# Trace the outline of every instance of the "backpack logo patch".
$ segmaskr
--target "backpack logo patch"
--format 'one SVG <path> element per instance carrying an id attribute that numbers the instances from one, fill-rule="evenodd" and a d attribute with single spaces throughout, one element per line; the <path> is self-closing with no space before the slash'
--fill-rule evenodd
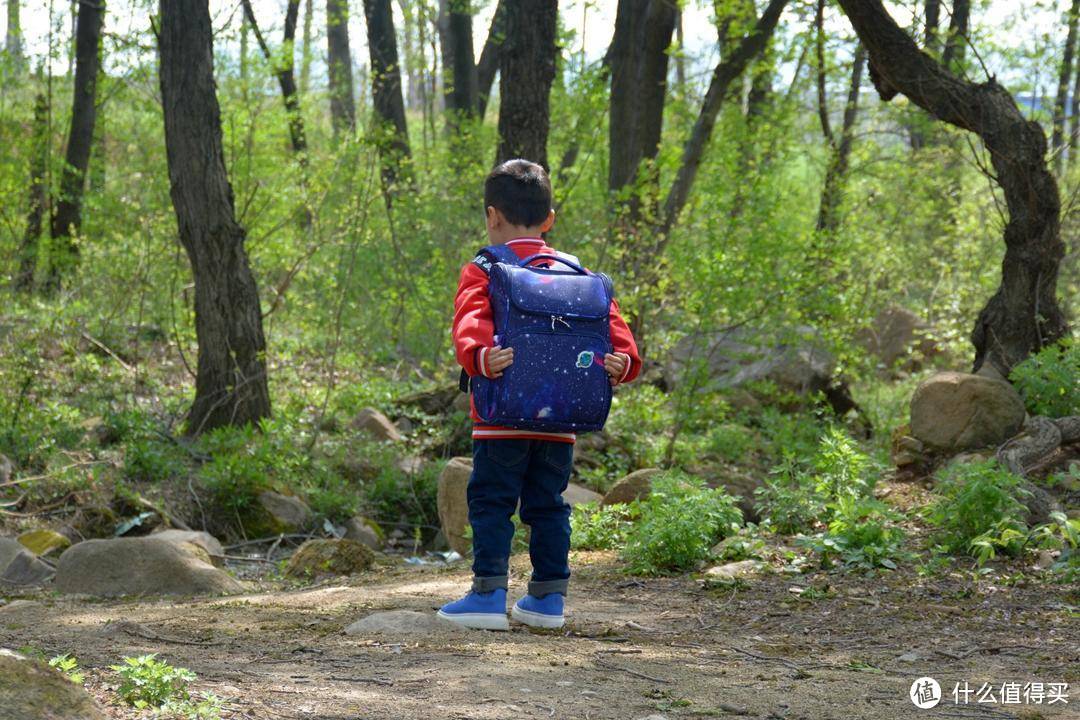
<path id="1" fill-rule="evenodd" d="M 591 351 L 581 351 L 577 358 L 576 367 L 581 368 L 589 368 L 594 362 L 594 353 Z"/>

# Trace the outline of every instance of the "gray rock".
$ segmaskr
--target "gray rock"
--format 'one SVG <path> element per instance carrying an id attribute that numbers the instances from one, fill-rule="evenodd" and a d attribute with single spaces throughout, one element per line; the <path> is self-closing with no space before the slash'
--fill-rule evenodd
<path id="1" fill-rule="evenodd" d="M 359 516 L 349 519 L 345 524 L 345 534 L 343 538 L 357 542 L 373 550 L 377 550 L 381 548 L 383 544 L 379 533 L 375 526 L 367 519 Z"/>
<path id="2" fill-rule="evenodd" d="M 392 635 L 428 635 L 434 633 L 468 633 L 468 629 L 462 627 L 450 621 L 440 618 L 433 612 L 421 612 L 409 610 L 390 610 L 371 614 L 345 627 L 346 635 L 367 635 L 371 634 Z"/>
<path id="3" fill-rule="evenodd" d="M 942 351 L 934 337 L 931 328 L 915 313 L 905 308 L 893 305 L 882 309 L 875 317 L 870 327 L 859 334 L 857 338 L 866 349 L 879 360 L 886 370 L 892 370 L 898 368 L 910 371 L 919 369 L 926 360 L 940 355 Z"/>
<path id="4" fill-rule="evenodd" d="M 105 714 L 88 692 L 45 664 L 28 658 L 6 649 L 0 649 L 0 717 L 12 720 L 108 720 Z"/>
<path id="5" fill-rule="evenodd" d="M 1018 392 L 1008 383 L 978 375 L 958 372 L 942 372 L 930 377 L 919 385 L 912 397 L 910 406 L 912 435 L 932 449 L 954 452 L 999 445 L 1017 433 L 1023 425 L 1026 413 L 1024 404 Z"/>
<path id="6" fill-rule="evenodd" d="M 55 585 L 60 592 L 110 597 L 126 595 L 189 595 L 240 592 L 243 588 L 233 577 L 190 552 L 184 544 L 147 536 L 143 537 L 85 541 L 75 545 L 60 556 Z"/>
<path id="7" fill-rule="evenodd" d="M 200 531 L 188 531 L 176 529 L 168 529 L 153 533 L 150 537 L 175 543 L 188 543 L 200 548 L 206 552 L 214 565 L 220 567 L 224 562 L 225 549 L 218 539 L 206 532 Z"/>
<path id="8" fill-rule="evenodd" d="M 601 494 L 577 484 L 573 483 L 569 483 L 567 488 L 562 494 L 563 498 L 569 505 L 573 506 L 586 503 L 593 503 L 600 504 L 604 497 Z"/>
<path id="9" fill-rule="evenodd" d="M 14 464 L 5 456 L 0 453 L 0 483 L 5 483 L 11 480 L 14 470 Z"/>
<path id="10" fill-rule="evenodd" d="M 13 559 L 20 553 L 27 549 L 14 538 L 6 537 L 0 537 L 0 572 L 2 572 Z"/>
<path id="11" fill-rule="evenodd" d="M 313 520 L 313 514 L 309 507 L 300 499 L 294 496 L 286 495 L 272 491 L 264 491 L 258 495 L 258 501 L 271 519 L 273 532 L 296 532 L 307 528 Z"/>
<path id="12" fill-rule="evenodd" d="M 663 471 L 657 468 L 644 468 L 632 472 L 618 481 L 603 497 L 603 505 L 610 505 L 618 503 L 628 503 L 648 496 L 651 492 L 653 479 Z"/>
<path id="13" fill-rule="evenodd" d="M 40 559 L 30 551 L 24 549 L 10 560 L 0 574 L 0 587 L 4 584 L 20 586 L 27 586 L 40 585 L 53 578 L 55 572 L 52 567 Z"/>
<path id="14" fill-rule="evenodd" d="M 356 415 L 351 424 L 353 429 L 363 431 L 377 440 L 398 442 L 404 438 L 398 429 L 384 414 L 373 408 L 364 408 Z"/>
<path id="15" fill-rule="evenodd" d="M 290 558 L 285 570 L 287 576 L 299 579 L 308 579 L 331 575 L 351 575 L 367 569 L 375 559 L 371 549 L 353 540 L 336 539 L 314 539 L 304 542 Z"/>
<path id="16" fill-rule="evenodd" d="M 756 560 L 749 559 L 712 567 L 706 570 L 704 574 L 709 578 L 722 581 L 729 581 L 748 577 L 757 572 L 760 564 Z"/>

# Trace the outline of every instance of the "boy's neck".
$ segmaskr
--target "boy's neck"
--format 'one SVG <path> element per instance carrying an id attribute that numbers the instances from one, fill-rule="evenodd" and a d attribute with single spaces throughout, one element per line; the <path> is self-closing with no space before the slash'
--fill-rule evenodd
<path id="1" fill-rule="evenodd" d="M 525 239 L 531 239 L 543 241 L 542 236 L 543 231 L 539 228 L 524 228 L 515 226 L 499 233 L 489 235 L 490 244 L 495 245 L 500 245 L 505 244 L 514 240 Z"/>

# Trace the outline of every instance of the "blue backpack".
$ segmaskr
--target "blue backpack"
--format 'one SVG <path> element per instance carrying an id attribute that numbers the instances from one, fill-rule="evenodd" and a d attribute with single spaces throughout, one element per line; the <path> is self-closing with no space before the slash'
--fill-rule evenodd
<path id="1" fill-rule="evenodd" d="M 612 352 L 609 317 L 613 291 L 611 280 L 605 275 L 588 272 L 566 255 L 539 254 L 521 259 L 505 244 L 484 247 L 473 262 L 489 274 L 489 296 L 493 311 L 496 345 L 515 348 L 514 362 L 495 380 L 478 375 L 472 378 L 472 391 L 475 409 L 484 423 L 545 432 L 582 432 L 600 430 L 606 421 L 612 398 L 612 388 L 604 364 L 604 354 Z M 570 270 L 528 266 L 538 259 L 547 259 Z M 469 378 L 463 373 L 462 389 L 467 391 Z"/>

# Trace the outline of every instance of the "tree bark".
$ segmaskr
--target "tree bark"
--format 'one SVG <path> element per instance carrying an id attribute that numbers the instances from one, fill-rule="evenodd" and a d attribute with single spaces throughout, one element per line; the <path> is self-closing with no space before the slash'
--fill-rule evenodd
<path id="1" fill-rule="evenodd" d="M 1068 154 L 1067 168 L 1070 171 L 1075 167 L 1077 155 L 1080 155 L 1080 147 L 1077 146 L 1080 141 L 1080 68 L 1078 68 L 1073 89 L 1071 104 L 1070 133 L 1070 150 Z"/>
<path id="2" fill-rule="evenodd" d="M 93 141 L 96 115 L 96 87 L 100 64 L 100 42 L 105 9 L 104 0 L 80 0 L 78 7 L 78 17 L 75 38 L 75 71 L 71 122 L 64 167 L 61 176 L 59 200 L 50 225 L 54 251 L 51 256 L 48 286 L 51 291 L 59 290 L 62 276 L 78 262 L 78 250 L 71 237 L 81 229 L 81 208 L 90 153 Z"/>
<path id="3" fill-rule="evenodd" d="M 195 322 L 199 348 L 195 398 L 187 419 L 187 432 L 192 435 L 221 426 L 257 422 L 271 413 L 266 371 L 265 346 L 258 291 L 244 249 L 245 229 L 236 221 L 233 197 L 224 162 L 220 116 L 213 75 L 212 31 L 207 0 L 161 0 L 159 38 L 161 91 L 171 195 L 178 222 L 179 238 L 191 262 L 195 285 Z"/>
<path id="4" fill-rule="evenodd" d="M 1010 215 L 1004 234 L 1006 247 L 1000 288 L 980 312 L 971 336 L 975 350 L 974 371 L 988 362 L 1006 377 L 1011 368 L 1031 353 L 1065 335 L 1068 326 L 1056 298 L 1057 277 L 1065 246 L 1060 237 L 1060 203 L 1057 184 L 1046 164 L 1047 137 L 1036 122 L 1026 120 L 1010 94 L 993 79 L 981 84 L 962 80 L 917 47 L 908 35 L 894 22 L 879 0 L 838 0 L 869 53 L 872 79 L 883 100 L 889 100 L 899 92 L 940 120 L 979 135 L 987 148 Z"/>
<path id="5" fill-rule="evenodd" d="M 496 163 L 515 158 L 524 158 L 540 164 L 548 170 L 547 143 L 549 127 L 549 96 L 556 69 L 557 0 L 517 0 L 507 4 L 506 37 L 500 64 L 501 105 L 498 123 L 500 141 L 497 152 Z"/>
<path id="6" fill-rule="evenodd" d="M 495 76 L 499 68 L 502 46 L 505 38 L 506 20 L 506 4 L 503 0 L 499 0 L 494 12 L 487 37 L 477 64 L 477 117 L 482 119 L 488 103 Z"/>
<path id="7" fill-rule="evenodd" d="M 1072 75 L 1078 20 L 1080 16 L 1080 0 L 1073 0 L 1067 19 L 1067 34 L 1064 43 L 1053 116 L 1051 150 L 1054 160 L 1055 173 L 1060 177 L 1062 172 L 1065 149 L 1065 114 Z"/>
<path id="8" fill-rule="evenodd" d="M 644 26 L 650 0 L 619 0 L 612 40 L 607 56 L 611 70 L 611 83 L 609 107 L 609 170 L 608 187 L 610 191 L 617 191 L 631 182 L 637 167 L 637 150 L 639 146 L 635 141 L 640 87 L 642 53 L 641 49 L 644 41 Z"/>
<path id="9" fill-rule="evenodd" d="M 29 203 L 26 226 L 19 250 L 19 268 L 14 280 L 13 286 L 16 291 L 27 293 L 33 291 L 40 237 L 48 202 L 47 186 L 45 180 L 45 175 L 49 155 L 48 132 L 48 102 L 45 93 L 39 91 L 35 97 L 32 148 L 30 168 Z"/>
<path id="10" fill-rule="evenodd" d="M 474 53 L 472 37 L 472 15 L 467 0 L 440 0 L 440 31 L 443 59 L 444 103 L 447 114 L 447 127 L 452 131 L 458 128 L 461 117 L 473 117 L 478 106 L 478 71 L 474 61 Z"/>
<path id="11" fill-rule="evenodd" d="M 396 185 L 404 170 L 403 165 L 410 157 L 410 152 L 395 31 L 390 0 L 364 0 L 372 83 L 373 106 L 376 116 L 376 138 L 381 158 L 381 169 L 384 192 L 388 204 L 396 191 Z"/>
<path id="12" fill-rule="evenodd" d="M 683 150 L 681 165 L 664 203 L 657 234 L 657 250 L 662 250 L 673 227 L 685 205 L 715 125 L 717 115 L 734 81 L 742 75 L 753 58 L 765 50 L 788 0 L 771 0 L 753 28 L 715 68 L 698 117 Z"/>
<path id="13" fill-rule="evenodd" d="M 314 54 L 312 46 L 313 34 L 313 8 L 314 0 L 304 0 L 304 10 L 302 26 L 302 33 L 303 47 L 302 51 L 299 84 L 299 92 L 301 96 L 306 96 L 310 89 L 311 68 Z"/>
<path id="14" fill-rule="evenodd" d="M 7 21 L 5 43 L 5 50 L 16 71 L 20 74 L 26 60 L 23 55 L 20 16 L 20 8 L 21 0 L 7 0 Z"/>
<path id="15" fill-rule="evenodd" d="M 831 149 L 830 160 L 823 185 L 816 228 L 819 233 L 831 233 L 836 231 L 840 224 L 839 211 L 846 183 L 858 109 L 859 92 L 861 88 L 863 67 L 866 61 L 866 53 L 861 43 L 854 54 L 848 92 L 839 139 L 833 133 L 826 136 Z M 826 100 L 822 95 L 822 104 Z"/>
<path id="16" fill-rule="evenodd" d="M 326 8 L 327 26 L 328 68 L 331 117 L 335 138 L 344 133 L 351 134 L 355 128 L 356 120 L 354 101 L 354 90 L 348 28 L 348 0 L 327 0 Z"/>
<path id="17" fill-rule="evenodd" d="M 250 0 L 242 0 L 244 11 L 251 29 L 264 57 L 271 67 L 279 83 L 288 118 L 291 145 L 302 166 L 306 166 L 307 142 L 294 73 L 294 43 L 299 11 L 299 0 L 288 0 L 284 32 L 284 53 L 281 61 L 276 61 L 267 43 L 258 26 Z"/>

